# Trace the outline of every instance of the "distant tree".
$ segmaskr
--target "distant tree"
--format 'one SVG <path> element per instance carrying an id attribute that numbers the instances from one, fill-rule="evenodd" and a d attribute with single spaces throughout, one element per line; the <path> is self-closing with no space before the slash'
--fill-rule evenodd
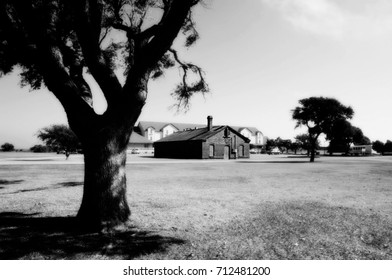
<path id="1" fill-rule="evenodd" d="M 308 157 L 310 154 L 310 146 L 309 135 L 307 134 L 300 134 L 294 137 L 295 141 L 299 147 L 300 149 L 308 151 L 307 152 Z M 317 140 L 316 144 L 316 148 L 320 147 L 319 146 L 319 141 Z"/>
<path id="2" fill-rule="evenodd" d="M 181 79 L 172 92 L 178 108 L 188 108 L 191 97 L 197 93 L 205 94 L 208 90 L 202 69 L 194 64 L 183 61 L 176 48 L 181 45 L 173 43 L 178 35 L 183 35 L 184 46 L 187 48 L 193 45 L 199 37 L 192 12 L 200 0 L 22 0 L 0 0 L 0 75 L 21 69 L 21 84 L 37 89 L 44 85 L 51 91 L 64 108 L 70 126 L 83 144 L 85 175 L 83 198 L 78 214 L 78 219 L 83 225 L 93 229 L 111 228 L 128 221 L 130 214 L 130 209 L 127 202 L 126 179 L 126 151 L 133 128 L 146 102 L 149 82 L 163 75 L 166 69 L 177 66 L 181 74 Z M 93 92 L 97 87 L 90 87 L 88 78 L 96 81 L 107 103 L 107 110 L 102 114 L 97 114 L 93 107 Z"/>
<path id="3" fill-rule="evenodd" d="M 38 153 L 43 153 L 50 152 L 51 150 L 51 148 L 47 146 L 41 145 L 35 145 L 29 149 L 31 152 Z"/>
<path id="4" fill-rule="evenodd" d="M 268 152 L 275 148 L 276 146 L 277 148 L 276 141 L 273 139 L 267 139 L 266 144 L 266 151 Z"/>
<path id="5" fill-rule="evenodd" d="M 310 146 L 310 162 L 314 162 L 317 141 L 319 136 L 323 133 L 327 134 L 330 130 L 333 123 L 338 119 L 350 119 L 353 115 L 353 108 L 345 106 L 335 99 L 322 97 L 311 97 L 299 100 L 300 106 L 297 106 L 292 112 L 292 117 L 296 122 L 296 127 L 305 126 L 307 127 Z"/>
<path id="6" fill-rule="evenodd" d="M 291 140 L 287 139 L 282 139 L 279 137 L 275 139 L 275 143 L 276 147 L 280 150 L 280 152 L 284 153 L 284 152 L 288 153 L 289 148 L 290 149 L 292 142 L 291 144 Z"/>
<path id="7" fill-rule="evenodd" d="M 332 123 L 330 130 L 326 134 L 326 139 L 330 141 L 329 144 L 328 151 L 330 154 L 335 153 L 348 153 L 350 145 L 353 141 L 353 127 L 350 122 L 345 119 L 339 119 Z"/>
<path id="8" fill-rule="evenodd" d="M 13 144 L 6 142 L 8 143 L 4 143 L 1 147 L 1 150 L 5 152 L 14 151 L 14 146 Z"/>
<path id="9" fill-rule="evenodd" d="M 53 151 L 60 152 L 64 152 L 67 160 L 71 152 L 77 152 L 77 150 L 81 148 L 81 144 L 79 140 L 75 134 L 68 126 L 64 125 L 54 125 L 42 129 L 37 133 L 37 137 L 45 143 L 47 147 L 50 147 Z"/>
<path id="10" fill-rule="evenodd" d="M 382 154 L 383 156 L 384 152 L 384 148 L 385 149 L 384 145 L 386 145 L 381 141 L 377 140 L 372 143 L 372 147 L 376 152 Z"/>
<path id="11" fill-rule="evenodd" d="M 295 142 L 291 141 L 290 150 L 291 150 L 295 153 L 293 154 L 297 154 L 297 152 L 300 148 L 300 146 L 299 142 L 295 141 L 293 141 Z"/>
<path id="12" fill-rule="evenodd" d="M 352 138 L 353 144 L 358 145 L 370 145 L 371 143 L 370 139 L 366 136 L 365 136 L 360 128 L 353 126 L 352 128 L 352 132 L 353 136 Z"/>
<path id="13" fill-rule="evenodd" d="M 285 151 L 284 146 L 283 140 L 279 137 L 277 137 L 274 141 L 275 145 L 279 150 L 282 154 Z"/>
<path id="14" fill-rule="evenodd" d="M 292 141 L 289 139 L 284 139 L 282 140 L 283 144 L 282 142 L 283 145 L 282 145 L 284 148 L 286 152 L 287 153 L 288 153 L 292 146 Z"/>
<path id="15" fill-rule="evenodd" d="M 384 146 L 384 154 L 387 153 L 392 153 L 392 141 L 388 140 L 387 140 Z"/>
<path id="16" fill-rule="evenodd" d="M 337 119 L 332 125 L 330 129 L 326 134 L 327 136 L 327 140 L 331 140 L 328 149 L 329 153 L 337 152 L 348 153 L 351 145 L 368 145 L 371 143 L 368 137 L 365 136 L 360 128 L 352 126 L 350 122 L 344 119 Z"/>

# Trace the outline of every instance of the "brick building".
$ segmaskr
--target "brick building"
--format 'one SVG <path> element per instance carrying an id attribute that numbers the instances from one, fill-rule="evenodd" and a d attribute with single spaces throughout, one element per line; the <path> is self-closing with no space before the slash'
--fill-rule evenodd
<path id="1" fill-rule="evenodd" d="M 249 145 L 250 139 L 244 136 L 234 129 L 229 126 L 212 126 L 212 118 L 210 115 L 207 119 L 207 126 L 203 128 L 192 129 L 176 132 L 166 137 L 159 140 L 154 143 L 155 157 L 162 158 L 176 158 L 199 159 L 224 159 L 249 158 Z"/>
<path id="2" fill-rule="evenodd" d="M 149 140 L 153 142 L 157 141 L 174 133 L 179 131 L 204 128 L 205 124 L 176 123 L 146 121 L 139 121 L 138 125 L 134 129 L 134 131 Z M 260 130 L 255 127 L 243 126 L 229 126 L 250 140 L 250 148 L 257 152 L 261 151 L 263 146 L 265 146 L 266 142 L 266 138 Z"/>

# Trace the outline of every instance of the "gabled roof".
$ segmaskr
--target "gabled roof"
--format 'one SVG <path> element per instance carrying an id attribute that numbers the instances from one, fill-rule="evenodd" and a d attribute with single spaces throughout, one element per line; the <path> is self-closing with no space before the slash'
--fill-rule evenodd
<path id="1" fill-rule="evenodd" d="M 176 128 L 180 131 L 192 129 L 203 128 L 207 125 L 205 124 L 199 124 L 179 123 L 159 122 L 144 121 L 140 121 L 138 125 L 141 131 L 146 131 L 149 127 L 153 127 L 156 131 L 162 131 L 165 126 L 170 125 L 174 126 Z M 263 133 L 255 127 L 235 126 L 229 126 L 233 129 L 238 132 L 245 128 L 251 131 L 254 136 L 257 132 Z"/>
<path id="2" fill-rule="evenodd" d="M 205 127 L 205 124 L 196 124 L 176 123 L 160 122 L 140 121 L 138 125 L 142 131 L 144 131 L 150 127 L 154 128 L 156 131 L 160 131 L 165 127 L 168 125 L 172 125 L 173 126 L 180 131 L 187 129 L 194 129 L 196 128 Z"/>
<path id="3" fill-rule="evenodd" d="M 248 129 L 251 133 L 255 135 L 258 131 L 259 132 L 263 134 L 262 132 L 255 127 L 244 127 L 236 126 L 232 126 L 230 127 L 239 132 L 243 129 Z"/>
<path id="4" fill-rule="evenodd" d="M 250 140 L 233 129 L 231 127 L 227 126 L 213 126 L 209 131 L 207 127 L 202 127 L 204 128 L 190 130 L 180 131 L 174 133 L 155 142 L 155 143 L 160 142 L 160 143 L 167 142 L 193 141 L 204 141 L 216 134 L 227 128 L 232 133 L 236 134 L 237 136 L 243 138 L 249 144 Z"/>
<path id="5" fill-rule="evenodd" d="M 145 137 L 144 137 L 141 135 L 135 132 L 132 132 L 129 142 L 129 143 L 140 144 L 152 144 L 153 142 L 149 140 Z"/>

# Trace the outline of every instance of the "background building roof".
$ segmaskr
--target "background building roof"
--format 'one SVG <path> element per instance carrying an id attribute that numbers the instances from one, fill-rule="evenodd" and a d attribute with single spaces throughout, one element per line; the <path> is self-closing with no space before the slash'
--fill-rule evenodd
<path id="1" fill-rule="evenodd" d="M 205 126 L 206 128 L 206 124 L 199 124 L 179 123 L 158 122 L 144 121 L 140 121 L 138 125 L 139 128 L 143 131 L 144 131 L 150 127 L 152 127 L 157 131 L 161 131 L 164 127 L 168 125 L 172 125 L 180 131 L 192 129 L 204 128 Z M 230 127 L 238 132 L 245 128 L 251 131 L 254 135 L 258 132 L 263 133 L 255 127 L 237 126 L 230 126 Z"/>
<path id="2" fill-rule="evenodd" d="M 253 134 L 257 134 L 255 133 L 259 132 L 263 134 L 262 132 L 255 127 L 247 127 L 241 126 L 243 127 L 237 126 L 232 126 L 230 127 L 239 132 L 243 129 L 247 129 Z"/>
<path id="3" fill-rule="evenodd" d="M 135 132 L 132 132 L 129 143 L 138 144 L 151 144 L 154 142 L 152 141 L 151 141 L 139 134 Z"/>
<path id="4" fill-rule="evenodd" d="M 165 127 L 168 125 L 171 125 L 178 129 L 180 131 L 187 129 L 192 129 L 205 127 L 207 125 L 203 124 L 197 124 L 177 123 L 159 122 L 141 121 L 140 121 L 138 125 L 141 129 L 143 131 L 144 131 L 150 127 L 153 127 L 156 131 L 160 131 Z"/>
<path id="5" fill-rule="evenodd" d="M 207 127 L 199 128 L 200 129 L 187 130 L 176 132 L 172 134 L 157 141 L 155 142 L 168 142 L 191 141 L 203 141 L 218 133 L 227 128 L 228 129 L 233 133 L 242 138 L 247 142 L 251 141 L 248 138 L 242 135 L 237 131 L 228 126 L 213 126 L 209 131 Z"/>

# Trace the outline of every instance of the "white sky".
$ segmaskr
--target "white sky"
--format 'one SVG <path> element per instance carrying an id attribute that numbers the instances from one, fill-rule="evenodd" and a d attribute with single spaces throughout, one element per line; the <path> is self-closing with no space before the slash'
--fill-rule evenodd
<path id="1" fill-rule="evenodd" d="M 201 38 L 194 47 L 179 53 L 183 60 L 195 63 L 204 68 L 211 91 L 205 98 L 198 96 L 193 99 L 191 109 L 187 114 L 178 114 L 167 108 L 175 102 L 169 94 L 179 79 L 178 70 L 169 71 L 161 80 L 150 83 L 147 103 L 139 120 L 200 123 L 206 122 L 207 115 L 213 115 L 215 124 L 255 126 L 270 138 L 291 138 L 300 133 L 291 117 L 291 111 L 298 103 L 299 99 L 314 96 L 333 97 L 354 109 L 353 125 L 360 127 L 372 141 L 392 139 L 392 132 L 388 125 L 392 120 L 391 102 L 392 98 L 392 1 L 383 0 L 208 0 L 208 8 L 198 8 L 195 17 Z M 31 92 L 26 88 L 20 89 L 16 75 L 9 75 L 0 79 L 0 143 L 11 142 L 18 148 L 27 148 L 39 142 L 34 134 L 42 127 L 56 123 L 66 123 L 64 111 L 54 97 L 44 90 Z"/>

